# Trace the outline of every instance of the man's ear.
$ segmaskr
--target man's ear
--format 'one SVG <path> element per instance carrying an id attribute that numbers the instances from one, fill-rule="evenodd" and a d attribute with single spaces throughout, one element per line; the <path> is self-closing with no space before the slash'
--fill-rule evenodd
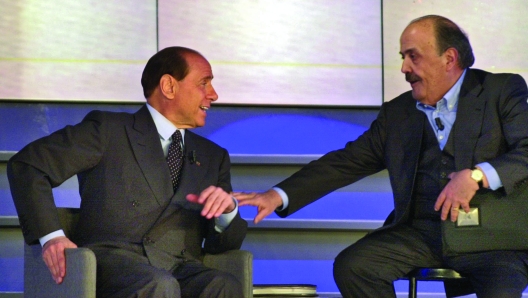
<path id="1" fill-rule="evenodd" d="M 458 67 L 458 51 L 454 48 L 450 47 L 452 48 L 448 48 L 444 53 L 444 56 L 446 60 L 446 70 L 452 70 L 453 67 Z"/>
<path id="2" fill-rule="evenodd" d="M 169 74 L 166 74 L 161 77 L 159 85 L 160 90 L 165 97 L 171 99 L 173 99 L 177 93 L 179 89 L 179 86 L 177 80 Z"/>

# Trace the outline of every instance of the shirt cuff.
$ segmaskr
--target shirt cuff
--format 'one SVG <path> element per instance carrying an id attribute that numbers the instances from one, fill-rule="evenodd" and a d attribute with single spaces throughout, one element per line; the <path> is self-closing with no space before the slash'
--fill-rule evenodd
<path id="1" fill-rule="evenodd" d="M 217 218 L 215 218 L 215 230 L 220 233 L 222 233 L 230 224 L 236 216 L 238 212 L 238 204 L 237 200 L 233 197 L 232 198 L 235 204 L 235 206 L 234 210 L 229 213 L 223 214 L 221 215 Z"/>
<path id="2" fill-rule="evenodd" d="M 280 207 L 275 210 L 277 211 L 282 211 L 286 209 L 288 207 L 289 203 L 288 195 L 280 188 L 276 187 L 271 188 L 276 191 L 280 196 L 282 200 L 283 204 L 282 203 L 282 208 Z"/>
<path id="3" fill-rule="evenodd" d="M 39 241 L 42 247 L 46 244 L 45 243 L 52 239 L 57 237 L 64 236 L 65 238 L 65 234 L 63 230 L 62 229 L 48 234 L 40 238 L 39 237 Z"/>
<path id="4" fill-rule="evenodd" d="M 477 164 L 482 170 L 486 177 L 488 181 L 489 187 L 492 190 L 496 190 L 501 187 L 503 186 L 500 178 L 497 172 L 493 167 L 492 165 L 487 162 Z"/>

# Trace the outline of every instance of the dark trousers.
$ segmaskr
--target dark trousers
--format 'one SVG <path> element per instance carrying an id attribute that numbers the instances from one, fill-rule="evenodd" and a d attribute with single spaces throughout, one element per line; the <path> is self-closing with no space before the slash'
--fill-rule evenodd
<path id="1" fill-rule="evenodd" d="M 175 271 L 171 272 L 153 267 L 142 253 L 142 248 L 138 246 L 138 248 L 92 247 L 97 258 L 97 297 L 154 297 L 175 298 L 186 297 L 193 298 L 198 297 L 203 298 L 216 297 L 220 298 L 243 297 L 242 287 L 236 278 L 228 273 L 209 268 L 197 261 L 190 261 L 178 267 Z"/>
<path id="2" fill-rule="evenodd" d="M 393 282 L 417 267 L 449 267 L 469 276 L 470 282 L 479 298 L 521 297 L 528 283 L 528 272 L 527 268 L 528 256 L 527 252 L 500 251 L 469 254 L 446 258 L 442 257 L 439 222 L 431 225 L 402 225 L 392 228 L 374 232 L 366 236 L 344 250 L 336 258 L 334 264 L 334 278 L 343 297 L 396 297 Z"/>

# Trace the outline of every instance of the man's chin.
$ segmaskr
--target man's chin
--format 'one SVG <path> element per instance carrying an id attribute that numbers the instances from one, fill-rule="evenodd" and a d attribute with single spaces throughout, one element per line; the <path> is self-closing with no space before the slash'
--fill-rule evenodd
<path id="1" fill-rule="evenodd" d="M 420 102 L 422 102 L 424 100 L 424 96 L 417 91 L 418 90 L 412 89 L 412 97 L 416 100 Z"/>

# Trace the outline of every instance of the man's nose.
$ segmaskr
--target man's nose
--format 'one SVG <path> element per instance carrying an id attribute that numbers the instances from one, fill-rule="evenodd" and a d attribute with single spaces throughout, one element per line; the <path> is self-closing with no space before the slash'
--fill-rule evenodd
<path id="1" fill-rule="evenodd" d="M 215 90 L 213 86 L 211 84 L 210 90 L 209 90 L 207 98 L 211 100 L 212 101 L 216 101 L 218 99 L 218 95 Z"/>
<path id="2" fill-rule="evenodd" d="M 411 69 L 408 64 L 407 59 L 405 59 L 402 61 L 401 72 L 404 73 L 410 73 L 411 71 Z"/>

